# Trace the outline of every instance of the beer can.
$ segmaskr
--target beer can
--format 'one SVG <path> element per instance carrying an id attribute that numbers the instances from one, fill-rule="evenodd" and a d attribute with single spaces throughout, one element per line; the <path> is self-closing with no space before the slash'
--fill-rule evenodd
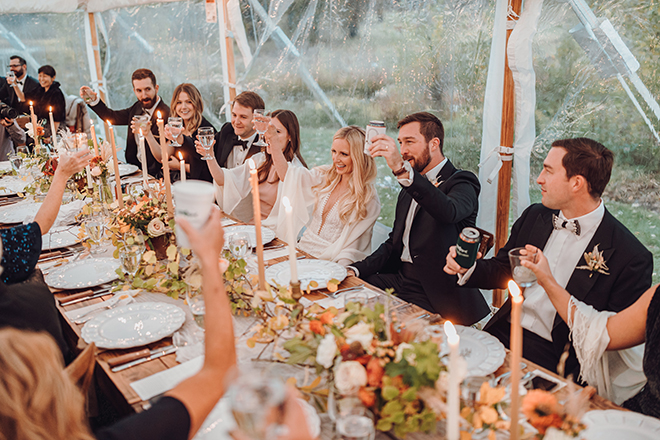
<path id="1" fill-rule="evenodd" d="M 384 121 L 370 121 L 366 127 L 365 134 L 365 141 L 364 154 L 370 154 L 369 149 L 371 145 L 371 139 L 376 136 L 382 134 L 386 134 L 386 127 Z"/>
<path id="2" fill-rule="evenodd" d="M 455 260 L 462 268 L 470 268 L 476 260 L 481 240 L 481 234 L 476 228 L 468 227 L 463 229 L 459 236 L 456 246 L 456 256 Z"/>

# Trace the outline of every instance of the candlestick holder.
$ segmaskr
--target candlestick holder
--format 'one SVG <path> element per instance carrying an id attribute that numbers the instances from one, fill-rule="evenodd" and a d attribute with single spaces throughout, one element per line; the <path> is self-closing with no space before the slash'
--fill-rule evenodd
<path id="1" fill-rule="evenodd" d="M 298 282 L 290 282 L 292 298 L 296 301 L 298 302 L 302 297 L 301 285 L 300 281 L 296 281 Z"/>

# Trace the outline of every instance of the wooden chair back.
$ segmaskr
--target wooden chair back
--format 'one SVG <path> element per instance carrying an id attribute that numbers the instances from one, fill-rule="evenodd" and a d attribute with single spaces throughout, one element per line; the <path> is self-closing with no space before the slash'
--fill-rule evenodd
<path id="1" fill-rule="evenodd" d="M 95 356 L 96 348 L 95 344 L 91 343 L 80 353 L 72 363 L 65 368 L 65 371 L 86 397 L 88 394 L 93 377 L 94 369 L 96 362 Z"/>

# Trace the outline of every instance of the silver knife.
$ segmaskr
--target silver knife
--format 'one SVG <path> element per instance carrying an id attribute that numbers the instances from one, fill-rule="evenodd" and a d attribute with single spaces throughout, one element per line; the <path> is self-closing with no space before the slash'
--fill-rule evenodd
<path id="1" fill-rule="evenodd" d="M 95 291 L 88 296 L 83 297 L 68 301 L 60 302 L 60 306 L 64 307 L 100 297 L 109 295 L 115 293 L 111 291 L 113 286 L 109 287 Z"/>
<path id="2" fill-rule="evenodd" d="M 111 369 L 112 372 L 119 372 L 137 365 L 144 363 L 175 352 L 178 348 L 177 346 L 171 345 L 162 348 L 151 350 L 149 356 L 131 361 L 123 365 L 117 366 Z"/>

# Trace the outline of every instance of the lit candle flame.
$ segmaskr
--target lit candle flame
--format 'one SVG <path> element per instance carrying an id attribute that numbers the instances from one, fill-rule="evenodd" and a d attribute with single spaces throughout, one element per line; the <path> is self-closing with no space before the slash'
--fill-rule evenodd
<path id="1" fill-rule="evenodd" d="M 90 118 L 90 123 L 93 127 L 94 123 L 92 119 L 91 120 Z"/>
<path id="2" fill-rule="evenodd" d="M 282 199 L 282 203 L 285 208 L 287 211 L 292 209 L 290 202 L 288 198 L 289 197 L 284 196 Z"/>
<path id="3" fill-rule="evenodd" d="M 183 157 L 181 152 L 178 152 L 178 156 L 181 161 L 183 161 Z"/>
<path id="4" fill-rule="evenodd" d="M 112 128 L 112 123 L 108 120 L 105 122 L 108 124 L 109 128 Z"/>
<path id="5" fill-rule="evenodd" d="M 249 166 L 250 170 L 255 170 L 256 167 L 254 162 L 252 158 L 248 158 L 247 161 L 247 162 Z"/>
<path id="6" fill-rule="evenodd" d="M 459 342 L 459 337 L 453 324 L 449 320 L 444 322 L 444 329 L 445 333 L 447 336 L 447 342 L 451 344 L 455 344 Z"/>
<path id="7" fill-rule="evenodd" d="M 159 111 L 157 111 L 157 117 L 158 119 L 162 119 L 161 114 L 161 112 Z"/>
<path id="8" fill-rule="evenodd" d="M 512 280 L 511 279 L 508 283 L 508 288 L 513 301 L 518 303 L 522 301 L 522 296 L 521 291 L 517 284 Z"/>
<path id="9" fill-rule="evenodd" d="M 52 112 L 52 106 L 49 107 L 49 112 Z"/>

